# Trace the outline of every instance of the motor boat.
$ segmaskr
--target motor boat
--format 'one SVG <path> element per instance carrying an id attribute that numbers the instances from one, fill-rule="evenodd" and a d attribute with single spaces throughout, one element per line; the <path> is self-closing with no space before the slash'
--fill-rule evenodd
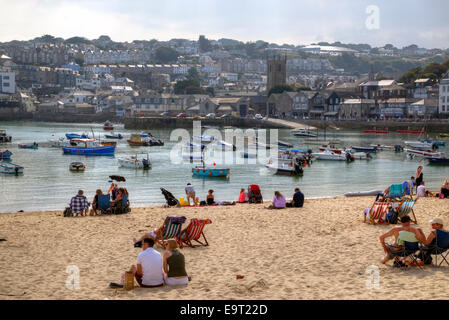
<path id="1" fill-rule="evenodd" d="M 61 137 L 62 138 L 56 139 L 48 139 L 49 147 L 55 148 L 59 148 L 67 144 L 68 144 L 69 141 L 68 141 Z"/>
<path id="2" fill-rule="evenodd" d="M 293 146 L 293 145 L 287 142 L 286 142 L 279 140 L 278 139 L 277 143 L 273 143 L 276 144 L 280 147 L 292 148 Z"/>
<path id="3" fill-rule="evenodd" d="M 12 152 L 11 152 L 8 150 L 3 150 L 5 151 L 0 151 L 0 160 L 10 160 L 11 158 Z"/>
<path id="4" fill-rule="evenodd" d="M 404 141 L 405 144 L 410 147 L 416 150 L 434 150 L 437 148 L 438 148 L 435 144 L 431 142 L 415 141 Z"/>
<path id="5" fill-rule="evenodd" d="M 23 174 L 24 167 L 21 166 L 13 163 L 11 162 L 0 162 L 0 173 L 9 174 L 14 174 L 16 175 Z"/>
<path id="6" fill-rule="evenodd" d="M 316 153 L 312 153 L 312 155 L 316 160 L 320 160 L 339 161 L 349 161 L 354 160 L 349 152 L 338 154 L 329 150 L 325 150 L 324 152 Z"/>
<path id="7" fill-rule="evenodd" d="M 75 139 L 87 139 L 89 138 L 87 134 L 84 133 L 80 135 L 81 134 L 70 133 L 69 133 L 65 134 L 65 135 L 68 140 Z"/>
<path id="8" fill-rule="evenodd" d="M 119 165 L 122 167 L 136 169 L 142 169 L 146 170 L 151 169 L 152 165 L 151 161 L 150 161 L 148 153 L 146 153 L 146 158 L 139 159 L 137 155 L 134 156 L 122 157 L 118 159 Z"/>
<path id="9" fill-rule="evenodd" d="M 441 158 L 443 154 L 440 152 L 436 152 L 428 150 L 426 151 L 421 150 L 409 149 L 405 148 L 404 151 L 409 153 L 410 154 L 419 155 L 424 157 L 437 158 Z"/>
<path id="10" fill-rule="evenodd" d="M 372 158 L 371 154 L 370 153 L 360 152 L 354 152 L 356 153 L 351 153 L 355 160 L 371 160 Z"/>
<path id="11" fill-rule="evenodd" d="M 264 166 L 270 171 L 268 172 L 270 172 L 277 175 L 298 176 L 302 176 L 304 172 L 303 168 L 299 165 L 295 164 L 294 165 L 290 165 L 285 163 L 279 163 L 275 164 L 268 164 Z"/>
<path id="12" fill-rule="evenodd" d="M 151 146 L 163 146 L 164 142 L 163 141 L 152 136 L 151 132 L 146 133 L 141 131 L 140 136 L 140 141 L 137 134 L 133 134 L 128 142 L 130 145 Z"/>
<path id="13" fill-rule="evenodd" d="M 10 142 L 12 141 L 12 137 L 7 135 L 6 130 L 2 129 L 0 129 L 0 143 L 5 143 Z"/>
<path id="14" fill-rule="evenodd" d="M 37 150 L 38 148 L 38 144 L 36 143 L 32 143 L 34 144 L 18 144 L 18 148 L 23 149 L 32 149 Z"/>
<path id="15" fill-rule="evenodd" d="M 317 137 L 317 134 L 311 131 L 304 129 L 296 129 L 291 131 L 292 135 L 299 137 Z"/>
<path id="16" fill-rule="evenodd" d="M 101 145 L 97 140 L 91 139 L 72 139 L 68 145 L 62 147 L 63 152 L 64 154 L 81 155 L 96 155 L 105 156 L 114 155 L 116 147 L 115 145 Z"/>
<path id="17" fill-rule="evenodd" d="M 108 121 L 106 121 L 103 126 L 103 130 L 114 130 L 114 126 L 113 126 L 112 122 Z"/>
<path id="18" fill-rule="evenodd" d="M 377 150 L 384 151 L 384 150 L 388 150 L 395 151 L 395 146 L 384 145 L 378 144 L 373 144 L 371 145 L 370 146 L 370 147 L 375 148 L 377 148 Z"/>
<path id="19" fill-rule="evenodd" d="M 111 134 L 105 134 L 105 138 L 110 139 L 122 139 L 123 137 L 120 133 L 115 135 Z"/>
<path id="20" fill-rule="evenodd" d="M 192 149 L 191 150 L 195 149 L 199 150 L 203 150 L 205 147 L 205 145 L 203 144 L 199 144 L 192 141 L 188 142 L 187 142 L 185 146 L 188 148 Z"/>
<path id="21" fill-rule="evenodd" d="M 73 162 L 69 165 L 69 169 L 70 171 L 79 172 L 84 172 L 86 168 L 86 166 L 81 162 Z"/>
<path id="22" fill-rule="evenodd" d="M 445 158 L 447 157 L 443 155 L 439 157 L 426 157 L 429 162 L 429 164 L 448 165 L 449 165 L 449 158 Z"/>
<path id="23" fill-rule="evenodd" d="M 374 153 L 378 152 L 377 151 L 377 146 L 371 147 L 363 147 L 353 146 L 350 148 L 356 152 Z"/>

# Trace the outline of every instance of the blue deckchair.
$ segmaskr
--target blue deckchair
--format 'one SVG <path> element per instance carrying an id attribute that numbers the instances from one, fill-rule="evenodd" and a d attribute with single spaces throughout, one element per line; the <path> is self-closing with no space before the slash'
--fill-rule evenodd
<path id="1" fill-rule="evenodd" d="M 432 250 L 432 254 L 436 255 L 436 260 L 434 264 L 440 266 L 444 261 L 448 266 L 449 264 L 449 263 L 447 259 L 446 259 L 449 253 L 449 252 L 447 252 L 449 248 L 449 232 L 442 231 L 437 229 L 436 232 L 436 246 L 435 250 Z M 437 260 L 438 255 L 442 257 L 442 260 L 439 265 L 438 265 Z M 445 254 L 442 253 L 447 253 Z"/>
<path id="2" fill-rule="evenodd" d="M 113 208 L 112 213 L 117 214 L 121 214 L 129 212 L 128 194 L 124 194 L 123 193 L 121 202 L 121 207 L 117 206 Z"/>
<path id="3" fill-rule="evenodd" d="M 389 189 L 388 194 L 386 195 L 388 199 L 402 198 L 402 197 L 404 194 L 404 192 L 402 184 L 398 184 L 396 185 L 391 185 Z"/>
<path id="4" fill-rule="evenodd" d="M 98 210 L 100 210 L 104 213 L 110 210 L 110 195 L 108 194 L 106 195 L 98 195 Z"/>

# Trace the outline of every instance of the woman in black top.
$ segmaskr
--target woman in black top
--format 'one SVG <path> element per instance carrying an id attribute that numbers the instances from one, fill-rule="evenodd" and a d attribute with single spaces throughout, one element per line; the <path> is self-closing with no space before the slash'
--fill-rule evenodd
<path id="1" fill-rule="evenodd" d="M 98 196 L 103 194 L 101 189 L 97 189 L 92 204 L 92 208 L 90 212 L 90 215 L 93 216 L 97 215 L 97 210 L 99 209 Z"/>
<path id="2" fill-rule="evenodd" d="M 208 191 L 207 200 L 206 198 L 207 205 L 211 205 L 215 204 L 213 192 L 214 192 L 212 189 Z"/>
<path id="3" fill-rule="evenodd" d="M 422 171 L 423 167 L 421 166 L 419 166 L 416 173 L 416 189 L 420 186 L 422 181 L 423 181 L 423 175 Z"/>

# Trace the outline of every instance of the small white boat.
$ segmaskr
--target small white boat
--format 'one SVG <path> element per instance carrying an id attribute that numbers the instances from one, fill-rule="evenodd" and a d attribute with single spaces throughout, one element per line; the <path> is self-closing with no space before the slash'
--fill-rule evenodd
<path id="1" fill-rule="evenodd" d="M 404 151 L 409 153 L 410 154 L 419 155 L 424 157 L 439 158 L 440 158 L 444 155 L 440 152 L 436 152 L 419 150 L 411 149 L 404 149 Z"/>
<path id="2" fill-rule="evenodd" d="M 299 176 L 303 175 L 304 171 L 303 170 L 300 166 L 294 165 L 292 166 L 288 164 L 282 163 L 278 163 L 277 165 L 275 164 L 268 164 L 264 166 L 272 173 L 278 175 Z"/>
<path id="3" fill-rule="evenodd" d="M 405 141 L 404 143 L 408 146 L 416 150 L 432 150 L 435 148 L 434 144 L 430 142 L 416 141 Z"/>
<path id="4" fill-rule="evenodd" d="M 356 153 L 351 153 L 355 160 L 371 160 L 372 158 L 371 154 L 370 153 L 360 152 L 354 152 Z"/>
<path id="5" fill-rule="evenodd" d="M 23 174 L 24 167 L 21 166 L 13 163 L 11 162 L 0 162 L 0 173 L 9 174 L 14 174 L 18 175 L 19 174 Z"/>
<path id="6" fill-rule="evenodd" d="M 133 156 L 124 157 L 118 158 L 119 165 L 122 167 L 134 169 L 143 169 L 148 170 L 146 169 L 151 169 L 152 165 L 148 154 L 146 154 L 146 158 L 138 159 L 137 155 Z"/>
<path id="7" fill-rule="evenodd" d="M 304 129 L 296 129 L 291 131 L 292 135 L 299 137 L 317 137 L 317 134 L 311 131 Z"/>
<path id="8" fill-rule="evenodd" d="M 312 156 L 316 158 L 314 159 L 321 160 L 341 161 L 346 161 L 347 159 L 347 155 L 343 153 L 344 154 L 341 153 L 339 154 L 329 150 L 325 150 L 325 151 L 317 153 L 312 153 Z"/>
<path id="9" fill-rule="evenodd" d="M 86 166 L 81 162 L 73 162 L 69 165 L 69 169 L 70 171 L 79 172 L 84 172 L 86 168 Z"/>
<path id="10" fill-rule="evenodd" d="M 68 144 L 69 142 L 63 138 L 58 138 L 60 139 L 48 139 L 49 147 L 55 148 L 59 148 Z"/>

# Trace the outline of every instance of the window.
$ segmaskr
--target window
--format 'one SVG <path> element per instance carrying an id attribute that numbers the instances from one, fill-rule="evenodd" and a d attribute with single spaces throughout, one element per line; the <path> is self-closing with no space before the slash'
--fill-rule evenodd
<path id="1" fill-rule="evenodd" d="M 11 78 L 8 76 L 3 76 L 3 80 L 8 80 Z"/>
<path id="2" fill-rule="evenodd" d="M 8 87 L 11 85 L 7 82 L 4 82 L 3 85 L 3 87 Z"/>

